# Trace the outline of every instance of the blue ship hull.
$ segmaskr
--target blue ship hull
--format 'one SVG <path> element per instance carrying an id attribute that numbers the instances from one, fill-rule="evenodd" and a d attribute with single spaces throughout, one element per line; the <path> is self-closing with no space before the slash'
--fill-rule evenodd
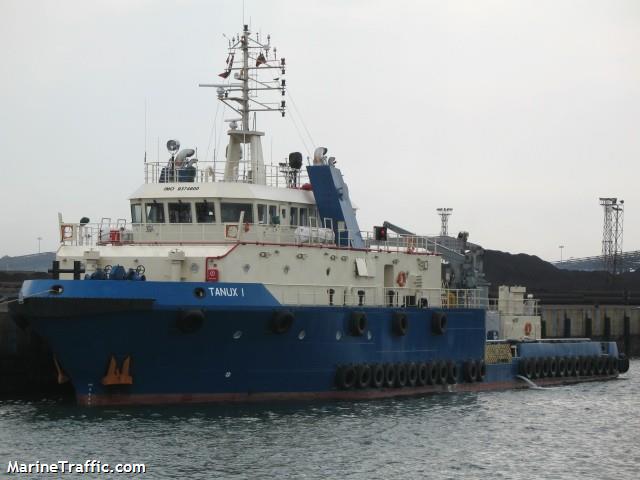
<path id="1" fill-rule="evenodd" d="M 25 281 L 21 293 L 24 302 L 11 309 L 15 318 L 29 325 L 49 342 L 62 373 L 73 383 L 79 403 L 88 405 L 220 401 L 242 401 L 305 398 L 368 398 L 450 391 L 488 390 L 526 386 L 518 377 L 526 359 L 560 357 L 594 357 L 619 358 L 615 343 L 588 342 L 570 343 L 521 343 L 514 361 L 486 365 L 485 377 L 479 381 L 465 381 L 464 362 L 485 360 L 485 311 L 478 309 L 455 309 L 317 306 L 282 306 L 262 284 L 48 280 Z M 402 366 L 435 362 L 458 366 L 453 378 L 439 384 L 381 388 L 346 386 L 336 381 L 338 369 L 368 365 Z M 549 384 L 616 377 L 618 363 L 615 368 L 593 375 L 539 378 L 538 383 Z M 281 332 L 273 330 L 273 317 L 284 312 L 292 317 L 291 327 Z M 448 317 L 444 333 L 434 333 L 431 319 L 439 311 Z M 352 332 L 353 312 L 366 316 L 366 328 L 359 334 Z M 393 320 L 399 311 L 404 315 L 407 327 L 403 335 L 394 330 Z M 108 382 L 109 373 L 124 371 L 124 361 L 130 382 Z"/>

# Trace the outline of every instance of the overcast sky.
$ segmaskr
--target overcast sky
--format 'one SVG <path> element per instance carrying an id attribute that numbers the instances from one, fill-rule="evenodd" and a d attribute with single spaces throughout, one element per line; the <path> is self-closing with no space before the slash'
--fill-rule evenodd
<path id="1" fill-rule="evenodd" d="M 301 116 L 317 146 L 325 146 L 335 155 L 348 183 L 364 231 L 386 220 L 421 233 L 438 233 L 437 207 L 453 207 L 449 232 L 469 231 L 471 240 L 487 248 L 538 255 L 556 261 L 562 244 L 565 258 L 600 254 L 603 217 L 599 196 L 623 197 L 626 206 L 624 250 L 640 249 L 640 165 L 640 2 L 605 0 L 460 1 L 394 0 L 266 1 L 246 0 L 246 16 L 253 29 L 268 33 L 288 63 L 287 82 Z M 1 256 L 34 253 L 41 235 L 43 251 L 57 249 L 57 211 L 69 220 L 129 217 L 128 197 L 143 181 L 145 99 L 147 104 L 147 156 L 155 161 L 160 138 L 160 159 L 166 159 L 165 140 L 178 137 L 184 147 L 198 147 L 201 161 L 207 153 L 216 108 L 215 91 L 196 87 L 199 82 L 214 82 L 224 67 L 227 43 L 222 34 L 236 34 L 242 27 L 242 1 L 79 0 L 75 1 L 0 0 L 0 145 L 3 157 L 0 179 Z M 290 117 L 268 114 L 258 118 L 259 127 L 267 132 L 264 145 L 266 160 L 278 161 L 292 151 L 307 151 Z"/>

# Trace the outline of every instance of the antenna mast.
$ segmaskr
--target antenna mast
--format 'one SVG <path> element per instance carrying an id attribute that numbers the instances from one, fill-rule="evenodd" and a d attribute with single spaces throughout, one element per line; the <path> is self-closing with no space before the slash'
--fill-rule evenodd
<path id="1" fill-rule="evenodd" d="M 258 93 L 279 92 L 284 98 L 286 83 L 283 77 L 285 73 L 285 59 L 281 57 L 278 61 L 276 48 L 271 46 L 269 34 L 265 44 L 257 34 L 252 37 L 248 24 L 244 24 L 242 33 L 233 36 L 229 41 L 226 69 L 218 75 L 225 80 L 232 74 L 237 83 L 201 84 L 199 86 L 216 88 L 217 98 L 241 117 L 226 120 L 229 124 L 229 142 L 227 150 L 227 161 L 225 167 L 224 181 L 231 182 L 240 181 L 259 184 L 266 184 L 266 175 L 260 138 L 265 133 L 257 131 L 251 123 L 251 113 L 266 111 L 271 112 L 280 112 L 283 118 L 285 114 L 286 102 L 282 99 L 278 102 L 268 102 L 257 100 Z M 276 76 L 270 80 L 259 80 L 258 70 L 276 70 Z M 240 173 L 240 161 L 251 163 L 245 174 Z M 249 145 L 249 155 L 242 155 L 243 145 Z M 240 121 L 240 130 L 237 128 Z M 281 70 L 279 76 L 277 70 Z"/>

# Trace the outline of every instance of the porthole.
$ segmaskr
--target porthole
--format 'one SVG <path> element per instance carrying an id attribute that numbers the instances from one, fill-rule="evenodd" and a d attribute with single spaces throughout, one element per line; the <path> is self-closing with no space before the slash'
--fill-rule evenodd
<path id="1" fill-rule="evenodd" d="M 205 297 L 205 291 L 202 287 L 198 287 L 194 289 L 194 293 L 195 297 L 201 299 Z"/>
<path id="2" fill-rule="evenodd" d="M 305 330 L 301 330 L 298 335 L 298 339 L 301 340 L 303 340 L 305 338 L 306 334 Z"/>

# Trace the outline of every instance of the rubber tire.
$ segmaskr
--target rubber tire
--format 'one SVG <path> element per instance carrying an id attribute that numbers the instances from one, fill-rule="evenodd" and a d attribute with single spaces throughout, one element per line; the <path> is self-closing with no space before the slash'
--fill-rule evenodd
<path id="1" fill-rule="evenodd" d="M 392 329 L 393 333 L 397 336 L 406 336 L 409 326 L 408 318 L 406 314 L 402 312 L 395 312 L 392 317 Z"/>
<path id="2" fill-rule="evenodd" d="M 533 358 L 526 358 L 522 360 L 524 366 L 523 367 L 524 375 L 525 377 L 530 379 L 534 378 L 535 372 L 535 359 Z"/>
<path id="3" fill-rule="evenodd" d="M 277 310 L 279 311 L 274 311 L 270 321 L 270 329 L 272 333 L 277 334 L 283 334 L 289 331 L 293 324 L 294 320 L 294 316 L 292 312 L 288 310 Z"/>
<path id="4" fill-rule="evenodd" d="M 552 377 L 556 377 L 557 375 L 557 370 L 558 368 L 557 361 L 556 357 L 549 357 L 549 376 Z"/>
<path id="5" fill-rule="evenodd" d="M 431 362 L 426 364 L 427 368 L 427 385 L 436 385 L 439 380 L 439 366 L 438 362 Z"/>
<path id="6" fill-rule="evenodd" d="M 567 374 L 567 367 L 566 358 L 564 357 L 558 357 L 557 360 L 558 367 L 557 368 L 557 376 L 560 377 L 565 377 Z"/>
<path id="7" fill-rule="evenodd" d="M 448 373 L 447 378 L 447 382 L 450 384 L 456 384 L 458 379 L 458 368 L 456 363 L 452 361 L 450 361 L 447 365 Z"/>
<path id="8" fill-rule="evenodd" d="M 476 362 L 472 360 L 467 360 L 463 365 L 463 377 L 466 382 L 472 383 L 477 380 L 477 367 Z"/>
<path id="9" fill-rule="evenodd" d="M 385 364 L 384 367 L 385 376 L 384 385 L 387 388 L 393 388 L 395 384 L 396 378 L 396 370 L 395 365 L 391 364 Z"/>
<path id="10" fill-rule="evenodd" d="M 573 358 L 574 357 L 567 357 L 565 358 L 566 364 L 566 375 L 567 377 L 571 377 L 575 375 L 575 364 Z"/>
<path id="11" fill-rule="evenodd" d="M 446 362 L 442 361 L 441 361 L 437 363 L 438 367 L 438 384 L 445 385 L 447 384 L 448 374 L 448 366 Z"/>
<path id="12" fill-rule="evenodd" d="M 418 368 L 416 364 L 416 363 L 411 362 L 406 365 L 407 377 L 407 385 L 410 387 L 415 387 L 417 383 L 418 379 Z"/>
<path id="13" fill-rule="evenodd" d="M 417 378 L 417 385 L 420 386 L 424 386 L 427 384 L 428 380 L 428 364 L 424 363 L 420 363 L 417 368 L 418 373 Z"/>
<path id="14" fill-rule="evenodd" d="M 446 331 L 447 323 L 447 315 L 442 312 L 435 312 L 435 310 L 432 314 L 431 326 L 431 330 L 433 334 L 439 335 L 443 335 Z"/>
<path id="15" fill-rule="evenodd" d="M 589 357 L 585 356 L 581 356 L 583 357 L 580 357 L 580 363 L 581 367 L 580 369 L 582 376 L 586 376 L 590 375 L 590 362 Z"/>
<path id="16" fill-rule="evenodd" d="M 408 378 L 406 364 L 402 363 L 396 365 L 396 373 L 395 386 L 398 388 L 404 388 L 407 384 Z"/>
<path id="17" fill-rule="evenodd" d="M 384 384 L 384 369 L 383 365 L 379 364 L 375 364 L 371 366 L 372 373 L 371 378 L 371 386 L 374 388 L 381 388 Z"/>
<path id="18" fill-rule="evenodd" d="M 371 367 L 366 364 L 362 365 L 358 365 L 356 368 L 356 387 L 360 389 L 364 389 L 369 387 L 371 380 Z"/>
<path id="19" fill-rule="evenodd" d="M 550 373 L 549 370 L 549 359 L 548 357 L 544 357 L 543 359 L 542 357 L 542 377 L 544 378 L 548 377 Z"/>
<path id="20" fill-rule="evenodd" d="M 534 360 L 534 377 L 532 378 L 542 378 L 542 359 L 537 357 Z"/>
<path id="21" fill-rule="evenodd" d="M 200 310 L 187 310 L 180 313 L 176 322 L 176 326 L 179 331 L 184 334 L 191 334 L 196 332 L 201 329 L 204 323 L 205 317 L 204 313 Z"/>
<path id="22" fill-rule="evenodd" d="M 618 369 L 620 373 L 624 373 L 628 372 L 630 364 L 629 363 L 629 358 L 624 354 L 620 354 L 618 360 Z"/>
<path id="23" fill-rule="evenodd" d="M 336 373 L 336 377 L 335 379 L 337 387 L 342 390 L 348 390 L 353 388 L 356 382 L 356 376 L 357 378 L 356 369 L 351 365 L 342 365 L 338 367 Z"/>
<path id="24" fill-rule="evenodd" d="M 487 371 L 486 364 L 484 360 L 478 360 L 477 363 L 477 382 L 482 382 L 485 380 Z"/>
<path id="25" fill-rule="evenodd" d="M 366 332 L 368 323 L 366 314 L 363 312 L 354 311 L 351 314 L 349 321 L 349 331 L 350 335 L 355 336 L 362 336 Z"/>
<path id="26" fill-rule="evenodd" d="M 598 375 L 602 375 L 604 374 L 606 370 L 606 366 L 604 357 L 598 355 L 597 360 L 597 373 Z"/>

